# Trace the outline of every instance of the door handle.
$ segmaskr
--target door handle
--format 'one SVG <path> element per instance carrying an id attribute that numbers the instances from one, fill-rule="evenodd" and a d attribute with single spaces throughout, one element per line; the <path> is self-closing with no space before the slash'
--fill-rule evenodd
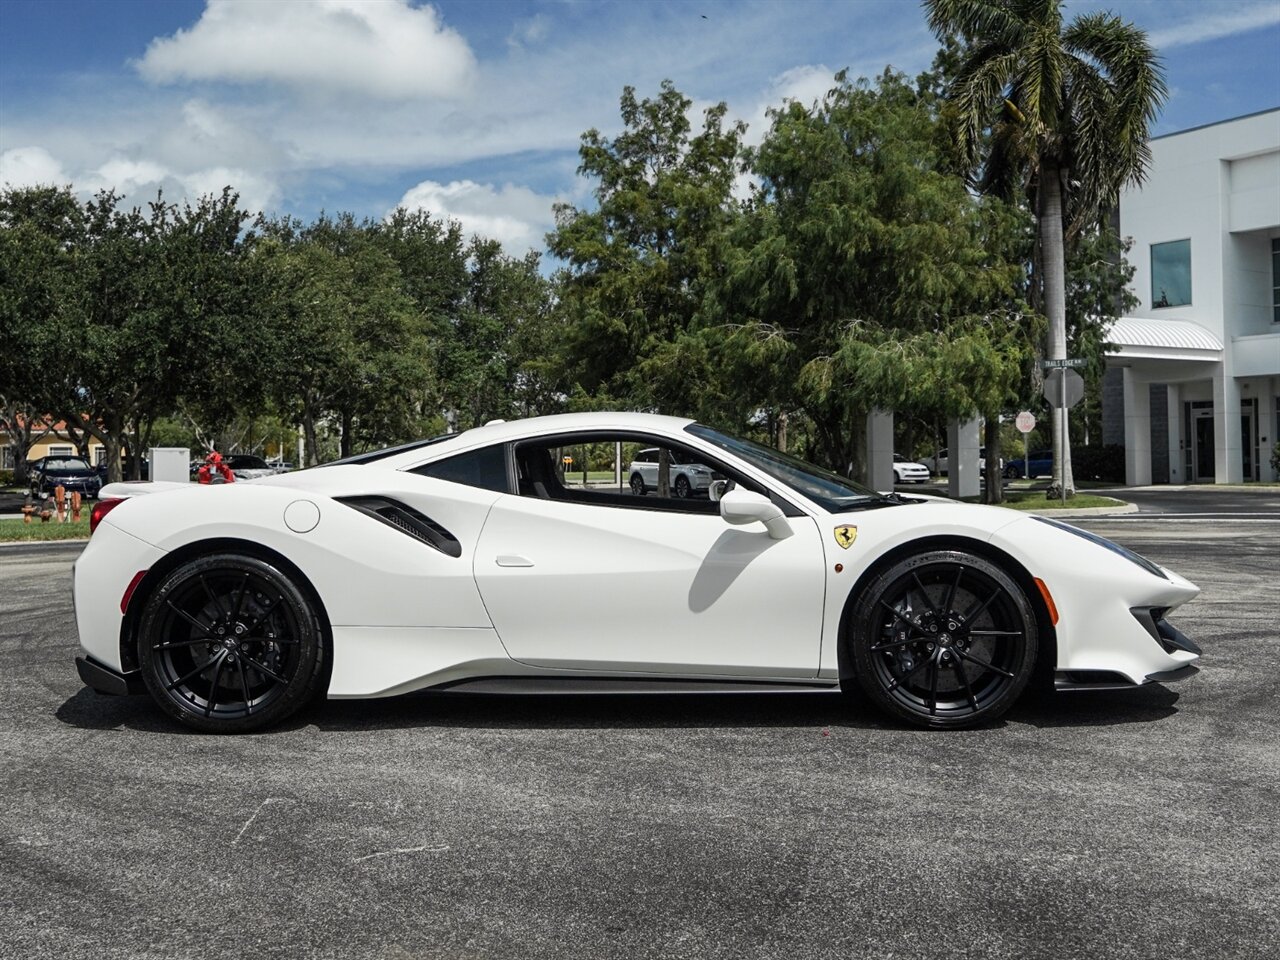
<path id="1" fill-rule="evenodd" d="M 534 566 L 533 562 L 523 556 L 513 555 L 498 555 L 496 558 L 496 564 L 501 567 L 526 568 L 530 568 Z"/>

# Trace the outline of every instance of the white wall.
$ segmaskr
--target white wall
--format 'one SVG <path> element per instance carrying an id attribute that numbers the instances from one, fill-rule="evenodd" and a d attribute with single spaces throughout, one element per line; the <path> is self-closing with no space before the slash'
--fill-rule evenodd
<path id="1" fill-rule="evenodd" d="M 1265 237 L 1280 228 L 1280 110 L 1275 110 L 1152 140 L 1152 162 L 1143 186 L 1122 191 L 1120 202 L 1120 231 L 1135 241 L 1129 257 L 1136 269 L 1131 288 L 1139 300 L 1134 317 L 1191 319 L 1226 340 L 1245 331 L 1235 328 L 1235 317 L 1243 316 L 1249 333 L 1271 332 L 1269 319 L 1264 330 L 1257 328 L 1261 261 L 1251 240 L 1270 251 Z M 1151 294 L 1150 245 L 1180 239 L 1191 239 L 1192 304 L 1153 309 Z M 1239 244 L 1231 236 L 1232 230 L 1259 230 Z"/>

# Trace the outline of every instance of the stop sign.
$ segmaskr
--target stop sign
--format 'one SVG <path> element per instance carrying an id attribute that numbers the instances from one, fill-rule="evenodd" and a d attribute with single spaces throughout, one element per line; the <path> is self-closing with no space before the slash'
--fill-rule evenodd
<path id="1" fill-rule="evenodd" d="M 1053 408 L 1072 407 L 1084 397 L 1084 379 L 1073 369 L 1059 369 L 1051 369 L 1044 378 L 1043 394 Z"/>
<path id="2" fill-rule="evenodd" d="M 1032 413 L 1028 411 L 1022 411 L 1017 416 L 1015 422 L 1017 428 L 1021 433 L 1026 434 L 1032 431 L 1036 425 L 1036 419 Z"/>

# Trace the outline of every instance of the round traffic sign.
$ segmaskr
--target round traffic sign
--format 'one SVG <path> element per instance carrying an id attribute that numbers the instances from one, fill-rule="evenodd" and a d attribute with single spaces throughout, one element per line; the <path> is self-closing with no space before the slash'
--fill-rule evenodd
<path id="1" fill-rule="evenodd" d="M 1022 411 L 1017 416 L 1015 422 L 1017 428 L 1021 433 L 1026 434 L 1032 431 L 1036 425 L 1036 419 L 1032 413 L 1028 411 Z"/>

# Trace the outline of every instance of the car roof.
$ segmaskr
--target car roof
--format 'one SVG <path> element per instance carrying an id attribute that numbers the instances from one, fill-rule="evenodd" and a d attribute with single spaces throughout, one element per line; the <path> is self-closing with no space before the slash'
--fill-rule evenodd
<path id="1" fill-rule="evenodd" d="M 412 466 L 478 447 L 552 434 L 601 430 L 618 431 L 655 432 L 665 435 L 678 434 L 695 421 L 689 418 L 630 412 L 585 412 L 544 416 L 491 423 L 449 436 L 429 445 L 416 447 L 378 460 L 379 466 L 396 469 Z"/>

